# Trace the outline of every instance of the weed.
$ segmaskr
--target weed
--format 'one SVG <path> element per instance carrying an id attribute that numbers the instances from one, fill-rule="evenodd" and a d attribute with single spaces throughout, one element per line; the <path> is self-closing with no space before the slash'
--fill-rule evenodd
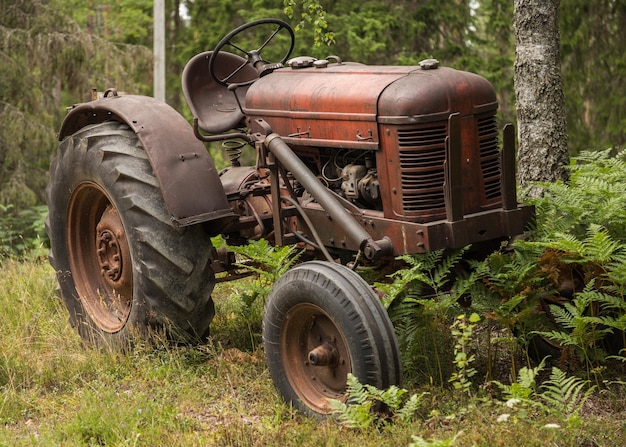
<path id="1" fill-rule="evenodd" d="M 405 371 L 424 371 L 423 375 L 428 379 L 435 378 L 442 387 L 446 383 L 446 379 L 451 373 L 449 354 L 452 350 L 448 322 L 452 311 L 461 309 L 457 302 L 469 294 L 479 277 L 482 269 L 478 268 L 468 276 L 457 274 L 460 270 L 466 248 L 447 254 L 441 251 L 418 255 L 402 256 L 397 258 L 406 265 L 390 276 L 392 283 L 376 283 L 376 287 L 384 293 L 383 304 L 387 307 L 390 317 L 396 328 L 403 358 Z"/>
<path id="2" fill-rule="evenodd" d="M 454 350 L 454 362 L 456 370 L 449 379 L 456 389 L 460 390 L 470 396 L 471 392 L 472 383 L 470 379 L 478 372 L 472 367 L 472 363 L 477 359 L 475 355 L 469 353 L 469 344 L 472 337 L 473 331 L 480 318 L 478 314 L 473 313 L 468 317 L 464 314 L 458 316 L 451 326 L 451 333 L 455 341 Z"/>

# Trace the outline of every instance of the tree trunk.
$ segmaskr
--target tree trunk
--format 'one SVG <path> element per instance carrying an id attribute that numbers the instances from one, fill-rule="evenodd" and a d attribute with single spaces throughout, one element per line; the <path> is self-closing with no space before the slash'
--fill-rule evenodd
<path id="1" fill-rule="evenodd" d="M 569 160 L 563 89 L 560 67 L 559 0 L 514 0 L 514 31 L 516 43 L 516 54 L 514 78 L 517 107 L 519 152 L 518 153 L 518 180 L 522 189 L 530 187 L 527 194 L 535 197 L 541 194 L 541 189 L 531 185 L 532 182 L 542 181 L 551 182 L 558 180 L 567 180 Z"/>

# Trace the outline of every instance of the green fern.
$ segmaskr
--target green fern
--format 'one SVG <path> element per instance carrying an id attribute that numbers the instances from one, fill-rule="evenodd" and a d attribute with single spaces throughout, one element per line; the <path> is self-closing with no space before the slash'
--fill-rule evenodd
<path id="1" fill-rule="evenodd" d="M 464 254 L 469 247 L 461 249 L 444 255 L 443 250 L 424 254 L 399 256 L 398 260 L 406 262 L 407 268 L 398 270 L 389 277 L 394 280 L 390 287 L 379 283 L 375 285 L 387 294 L 383 301 L 392 314 L 398 315 L 415 313 L 415 307 L 423 307 L 426 312 L 436 315 L 443 320 L 450 309 L 463 294 L 467 292 L 478 279 L 481 274 L 480 270 L 468 277 L 453 275 L 455 269 L 461 262 Z"/>
<path id="2" fill-rule="evenodd" d="M 402 256 L 398 258 L 407 265 L 390 276 L 391 284 L 376 283 L 376 287 L 385 294 L 383 301 L 395 326 L 406 371 L 427 380 L 437 376 L 439 382 L 443 387 L 452 371 L 452 344 L 448 321 L 453 310 L 460 311 L 459 298 L 472 295 L 486 267 L 477 264 L 473 272 L 464 276 L 458 273 L 464 265 L 464 256 L 469 247 L 448 253 L 440 251 L 423 254 Z"/>
<path id="3" fill-rule="evenodd" d="M 405 424 L 410 422 L 422 404 L 422 399 L 428 393 L 413 394 L 407 400 L 406 396 L 407 390 L 394 386 L 381 390 L 369 384 L 361 384 L 354 375 L 348 373 L 346 392 L 346 402 L 335 399 L 328 399 L 333 414 L 340 424 L 352 428 L 364 429 L 369 427 L 400 423 Z M 377 409 L 383 409 L 384 413 L 377 413 Z"/>
<path id="4" fill-rule="evenodd" d="M 593 386 L 588 387 L 588 382 L 574 376 L 569 376 L 558 368 L 554 367 L 548 380 L 541 385 L 543 392 L 538 395 L 544 401 L 546 409 L 562 421 L 567 423 L 578 417 L 581 410 L 585 402 L 589 397 L 594 388 Z"/>
<path id="5" fill-rule="evenodd" d="M 295 245 L 278 247 L 273 246 L 263 239 L 240 246 L 229 246 L 228 249 L 237 255 L 237 266 L 256 275 L 255 279 L 250 282 L 246 282 L 245 286 L 237 289 L 242 305 L 238 308 L 238 312 L 247 326 L 250 344 L 253 349 L 260 340 L 260 337 L 265 300 L 273 284 L 290 268 L 297 262 L 302 252 L 297 250 Z M 212 239 L 213 244 L 217 249 L 227 244 L 220 236 Z"/>
<path id="6" fill-rule="evenodd" d="M 248 259 L 251 263 L 241 262 L 237 264 L 241 267 L 256 273 L 268 283 L 272 284 L 296 262 L 302 253 L 302 250 L 298 251 L 295 245 L 290 245 L 279 247 L 271 246 L 264 238 L 241 246 L 229 246 L 230 250 Z"/>
<path id="7" fill-rule="evenodd" d="M 557 417 L 561 423 L 571 424 L 578 420 L 582 407 L 593 391 L 595 387 L 588 387 L 589 382 L 574 376 L 569 376 L 559 368 L 553 367 L 549 378 L 537 388 L 537 377 L 546 364 L 543 362 L 535 368 L 521 368 L 516 382 L 510 385 L 505 385 L 495 382 L 503 392 L 504 403 L 508 411 L 517 411 L 518 416 L 526 417 L 528 413 L 525 409 L 531 407 Z"/>
<path id="8" fill-rule="evenodd" d="M 625 150 L 615 157 L 611 157 L 610 150 L 595 152 L 585 152 L 572 160 L 569 183 L 560 182 L 539 184 L 547 194 L 534 202 L 537 212 L 540 238 L 548 238 L 557 233 L 569 233 L 582 238 L 591 223 L 604 226 L 612 237 L 623 242 L 626 235 L 626 176 Z"/>
<path id="9" fill-rule="evenodd" d="M 553 304 L 549 306 L 551 314 L 559 328 L 548 331 L 537 331 L 536 333 L 562 346 L 571 346 L 575 348 L 581 360 L 585 362 L 589 369 L 603 360 L 605 356 L 604 350 L 599 347 L 599 342 L 614 331 L 611 327 L 607 327 L 606 322 L 611 323 L 613 319 L 607 315 L 603 318 L 588 314 L 592 304 L 591 299 L 597 300 L 604 295 L 592 292 L 595 282 L 591 281 L 586 287 L 585 291 L 576 295 L 572 302 L 559 305 Z"/>
<path id="10" fill-rule="evenodd" d="M 499 387 L 506 402 L 512 399 L 524 401 L 531 401 L 535 394 L 537 386 L 536 378 L 539 373 L 545 366 L 545 359 L 540 364 L 534 368 L 524 367 L 519 370 L 517 380 L 510 385 L 502 383 L 498 381 L 493 382 Z"/>

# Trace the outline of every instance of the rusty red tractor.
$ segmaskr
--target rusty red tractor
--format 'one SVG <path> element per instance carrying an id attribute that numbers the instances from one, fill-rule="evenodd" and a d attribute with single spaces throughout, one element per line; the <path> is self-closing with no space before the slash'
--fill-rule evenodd
<path id="1" fill-rule="evenodd" d="M 291 57 L 295 35 L 287 22 L 267 18 L 243 25 L 225 36 L 214 49 L 191 58 L 182 75 L 183 90 L 194 118 L 192 125 L 170 106 L 153 98 L 106 91 L 103 98 L 73 106 L 61 126 L 59 150 L 51 165 L 51 182 L 48 189 L 50 257 L 71 322 L 83 338 L 91 342 L 121 345 L 156 328 L 168 327 L 176 337 L 204 339 L 215 311 L 211 296 L 218 272 L 236 278 L 233 252 L 213 248 L 210 238 L 220 234 L 231 247 L 263 238 L 278 246 L 297 243 L 306 250 L 300 261 L 277 281 L 266 300 L 263 321 L 263 343 L 270 374 L 285 399 L 308 414 L 328 414 L 328 398 L 343 398 L 348 373 L 381 389 L 401 382 L 401 362 L 393 326 L 375 290 L 355 271 L 359 265 L 380 266 L 401 255 L 468 246 L 488 250 L 523 231 L 533 211 L 517 204 L 513 127 L 506 126 L 501 141 L 496 122 L 497 100 L 492 86 L 478 75 L 439 66 L 437 60 L 424 60 L 417 66 L 374 66 L 345 62 L 335 55 L 320 60 L 310 57 Z M 204 142 L 223 142 L 229 148 L 231 166 L 218 172 Z M 247 150 L 257 157 L 251 166 L 242 165 L 240 155 Z M 246 33 L 263 36 L 251 51 Z M 274 62 L 264 59 L 265 54 L 280 54 Z"/>

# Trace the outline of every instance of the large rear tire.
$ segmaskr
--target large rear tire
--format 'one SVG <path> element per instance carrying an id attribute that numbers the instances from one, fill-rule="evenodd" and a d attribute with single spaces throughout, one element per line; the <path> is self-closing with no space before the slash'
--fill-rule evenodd
<path id="1" fill-rule="evenodd" d="M 51 182 L 47 191 L 49 213 L 46 224 L 51 243 L 50 262 L 56 272 L 60 293 L 69 312 L 70 322 L 84 339 L 94 344 L 118 347 L 126 346 L 138 337 L 144 338 L 152 333 L 165 331 L 168 337 L 181 341 L 194 341 L 206 338 L 215 311 L 211 295 L 215 282 L 211 261 L 212 246 L 209 238 L 200 226 L 177 228 L 167 213 L 162 195 L 148 159 L 136 135 L 127 125 L 116 122 L 106 122 L 85 127 L 62 142 L 50 168 Z"/>
<path id="2" fill-rule="evenodd" d="M 384 389 L 401 383 L 401 364 L 396 336 L 388 316 L 377 295 L 359 275 L 342 265 L 319 261 L 313 261 L 296 266 L 281 277 L 273 287 L 267 300 L 263 324 L 264 347 L 270 373 L 275 385 L 287 402 L 305 413 L 318 416 L 327 415 L 332 411 L 327 399 L 344 400 L 348 372 L 357 377 L 361 383 Z"/>

